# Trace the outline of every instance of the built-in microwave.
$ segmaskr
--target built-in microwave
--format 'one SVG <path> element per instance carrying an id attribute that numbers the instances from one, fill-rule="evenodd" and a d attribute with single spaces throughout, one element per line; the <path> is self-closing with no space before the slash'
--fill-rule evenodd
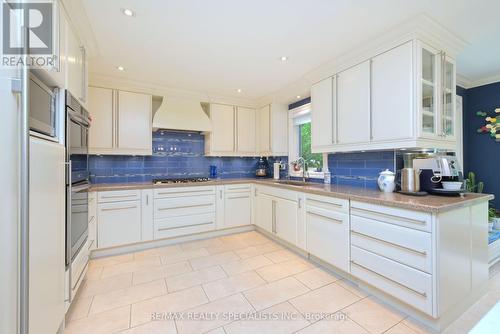
<path id="1" fill-rule="evenodd" d="M 47 86 L 40 80 L 36 76 L 31 73 L 29 83 L 29 122 L 30 130 L 52 137 L 56 137 L 56 94 L 54 90 Z"/>

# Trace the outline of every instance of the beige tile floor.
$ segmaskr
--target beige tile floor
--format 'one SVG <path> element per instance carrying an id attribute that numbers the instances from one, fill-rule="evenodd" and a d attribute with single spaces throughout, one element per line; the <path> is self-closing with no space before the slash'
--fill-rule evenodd
<path id="1" fill-rule="evenodd" d="M 124 333 L 131 334 L 209 333 L 216 334 L 251 333 L 375 333 L 404 334 L 427 333 L 402 314 L 384 305 L 352 284 L 328 272 L 258 233 L 253 231 L 111 257 L 91 261 L 87 276 L 68 313 L 65 334 L 85 333 L 100 334 Z M 494 304 L 500 298 L 500 275 L 496 269 L 491 280 L 489 293 L 445 331 L 450 334 L 467 332 Z"/>

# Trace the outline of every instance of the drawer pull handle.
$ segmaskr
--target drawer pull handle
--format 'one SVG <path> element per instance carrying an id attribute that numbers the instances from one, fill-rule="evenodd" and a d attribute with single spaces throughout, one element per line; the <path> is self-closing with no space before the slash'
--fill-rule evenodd
<path id="1" fill-rule="evenodd" d="M 353 207 L 352 209 L 351 207 L 351 212 L 354 213 L 358 212 L 359 213 L 367 213 L 376 216 L 384 218 L 389 218 L 414 224 L 418 224 L 425 225 L 428 223 L 425 221 L 415 220 L 403 217 L 393 215 L 384 213 L 381 213 L 370 210 L 358 208 Z"/>
<path id="2" fill-rule="evenodd" d="M 119 210 L 132 209 L 137 208 L 137 205 L 133 205 L 135 206 L 120 207 L 114 208 L 101 208 L 102 211 L 114 211 Z"/>
<path id="3" fill-rule="evenodd" d="M 167 210 L 180 209 L 189 208 L 198 207 L 202 207 L 213 206 L 213 204 L 211 203 L 209 204 L 200 204 L 192 205 L 180 206 L 172 207 L 162 208 L 158 208 L 158 211 L 163 211 Z"/>
<path id="4" fill-rule="evenodd" d="M 351 234 L 352 233 L 359 236 L 377 241 L 396 247 L 401 248 L 401 249 L 416 253 L 423 256 L 427 256 L 427 252 L 425 251 L 421 251 L 417 250 L 407 247 L 391 242 L 381 239 L 361 233 L 357 231 L 353 230 L 351 230 Z"/>
<path id="5" fill-rule="evenodd" d="M 188 191 L 181 191 L 163 192 L 158 192 L 157 195 L 170 195 L 187 194 L 191 194 L 196 195 L 196 193 L 206 193 L 211 192 L 209 193 L 213 193 L 215 192 L 211 189 L 207 189 L 209 190 L 198 190 L 192 191 L 194 190 Z"/>
<path id="6" fill-rule="evenodd" d="M 340 219 L 336 219 L 328 216 L 313 212 L 309 211 L 307 213 L 311 215 L 317 216 L 323 218 L 325 218 L 329 220 L 339 224 L 343 224 L 345 222 Z"/>
<path id="7" fill-rule="evenodd" d="M 391 282 L 408 290 L 421 296 L 425 298 L 427 298 L 427 293 L 418 291 L 407 286 L 394 280 L 387 277 L 381 274 L 362 265 L 357 263 L 353 260 L 349 261 L 355 265 L 378 276 L 383 278 Z"/>
<path id="8" fill-rule="evenodd" d="M 310 202 L 315 202 L 323 204 L 330 205 L 340 208 L 344 208 L 344 205 L 336 203 L 329 202 L 325 201 L 317 200 L 318 199 L 307 198 L 307 201 Z"/>
<path id="9" fill-rule="evenodd" d="M 165 231 L 182 228 L 197 226 L 213 224 L 213 223 L 211 220 L 210 222 L 206 222 L 197 224 L 192 224 L 180 226 L 172 227 L 158 228 L 157 231 L 162 232 L 160 231 Z"/>
<path id="10" fill-rule="evenodd" d="M 131 194 L 129 195 L 104 195 L 100 198 L 104 199 L 119 198 L 138 197 L 137 196 L 137 194 Z"/>
<path id="11" fill-rule="evenodd" d="M 235 188 L 229 187 L 228 190 L 250 190 L 250 187 L 246 186 L 244 187 L 233 187 Z"/>
<path id="12" fill-rule="evenodd" d="M 250 196 L 248 195 L 244 195 L 240 196 L 228 196 L 228 199 L 239 199 L 246 198 L 250 198 Z"/>

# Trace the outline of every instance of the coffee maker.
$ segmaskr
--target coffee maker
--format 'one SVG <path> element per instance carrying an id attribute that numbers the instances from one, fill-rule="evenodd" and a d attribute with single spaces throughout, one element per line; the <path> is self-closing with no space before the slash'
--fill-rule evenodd
<path id="1" fill-rule="evenodd" d="M 431 153 L 430 154 L 418 156 L 412 160 L 413 169 L 420 170 L 420 187 L 422 191 L 431 191 L 434 189 L 442 189 L 442 181 L 463 181 L 463 173 L 459 164 L 457 157 L 448 153 L 447 154 Z"/>

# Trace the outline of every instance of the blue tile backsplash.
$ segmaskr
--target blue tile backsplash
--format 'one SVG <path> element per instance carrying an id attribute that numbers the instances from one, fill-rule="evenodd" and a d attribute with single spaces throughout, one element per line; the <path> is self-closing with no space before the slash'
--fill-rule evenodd
<path id="1" fill-rule="evenodd" d="M 388 151 L 367 152 L 341 153 L 329 154 L 328 159 L 328 165 L 331 176 L 332 184 L 362 187 L 373 189 L 378 189 L 377 180 L 380 172 L 387 169 L 395 171 L 396 158 L 395 151 L 392 150 Z"/>
<path id="2" fill-rule="evenodd" d="M 204 157 L 204 136 L 198 133 L 169 131 L 161 130 L 153 133 L 153 156 L 100 156 L 93 155 L 89 157 L 89 166 L 92 183 L 144 182 L 148 182 L 155 178 L 172 178 L 209 177 L 210 165 L 217 165 L 217 173 L 219 178 L 250 178 L 255 177 L 255 171 L 258 159 L 254 157 Z M 287 157 L 270 157 L 269 161 L 270 165 L 276 160 L 287 161 Z"/>

